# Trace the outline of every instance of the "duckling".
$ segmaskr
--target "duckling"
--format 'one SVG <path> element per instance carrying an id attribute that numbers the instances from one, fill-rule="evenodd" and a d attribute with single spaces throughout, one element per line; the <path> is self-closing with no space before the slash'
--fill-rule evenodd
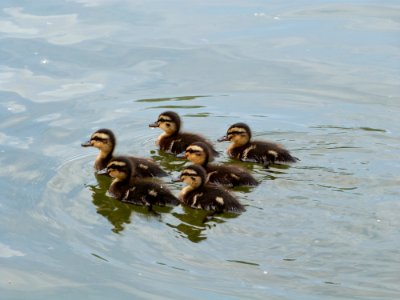
<path id="1" fill-rule="evenodd" d="M 271 142 L 261 141 L 251 141 L 252 134 L 248 125 L 244 123 L 235 123 L 228 128 L 226 136 L 224 136 L 218 140 L 219 142 L 226 141 L 230 141 L 232 143 L 227 150 L 228 155 L 233 158 L 243 161 L 253 161 L 264 164 L 267 168 L 269 164 L 278 162 L 289 163 L 295 162 L 299 160 L 298 158 L 292 156 L 289 151 L 282 146 Z"/>
<path id="2" fill-rule="evenodd" d="M 180 132 L 181 126 L 181 120 L 178 114 L 172 111 L 165 111 L 159 115 L 158 119 L 155 123 L 149 124 L 149 127 L 158 127 L 164 131 L 157 139 L 157 146 L 158 144 L 161 150 L 175 154 L 179 154 L 183 153 L 188 146 L 193 142 L 200 141 L 208 145 L 212 151 L 213 155 L 218 156 L 219 154 L 214 148 L 212 144 L 203 137 L 197 134 Z"/>
<path id="3" fill-rule="evenodd" d="M 114 134 L 111 130 L 102 128 L 96 131 L 92 134 L 90 140 L 86 142 L 81 144 L 82 147 L 93 147 L 97 148 L 101 151 L 96 158 L 95 163 L 95 169 L 99 171 L 104 169 L 113 157 L 113 153 L 116 145 L 116 139 Z M 136 176 L 141 177 L 152 177 L 165 176 L 168 174 L 163 170 L 153 161 L 151 159 L 129 156 L 129 159 L 134 163 Z"/>
<path id="4" fill-rule="evenodd" d="M 118 156 L 111 159 L 107 166 L 107 172 L 113 180 L 108 190 L 109 193 L 116 198 L 124 202 L 147 206 L 151 211 L 153 205 L 178 205 L 180 202 L 170 191 L 166 186 L 141 178 L 135 176 L 135 171 L 138 169 L 134 166 L 134 162 L 127 156 Z"/>
<path id="5" fill-rule="evenodd" d="M 207 183 L 207 175 L 205 169 L 199 165 L 192 165 L 185 168 L 180 175 L 180 181 L 186 182 L 187 186 L 182 189 L 179 195 L 179 198 L 181 202 L 194 208 L 197 208 L 215 212 L 215 213 L 230 212 L 234 212 L 239 213 L 245 211 L 244 206 L 231 194 L 220 186 Z"/>
<path id="6" fill-rule="evenodd" d="M 247 185 L 253 185 L 253 186 L 258 184 L 257 180 L 245 169 L 237 166 L 231 165 L 220 165 L 208 163 L 214 159 L 209 148 L 205 143 L 199 142 L 195 142 L 185 149 L 185 157 L 193 163 L 201 166 L 205 169 L 207 173 L 207 177 L 209 182 L 221 184 L 230 186 Z"/>

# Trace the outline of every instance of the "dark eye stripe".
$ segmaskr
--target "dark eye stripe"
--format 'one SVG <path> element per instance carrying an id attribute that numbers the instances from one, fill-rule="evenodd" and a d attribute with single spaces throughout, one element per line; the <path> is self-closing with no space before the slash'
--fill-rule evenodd
<path id="1" fill-rule="evenodd" d="M 97 137 L 94 137 L 90 140 L 105 142 L 108 140 L 106 139 L 105 139 Z"/>
<path id="2" fill-rule="evenodd" d="M 246 132 L 242 131 L 231 131 L 233 132 L 228 132 L 228 135 L 242 134 L 246 134 Z"/>
<path id="3" fill-rule="evenodd" d="M 115 171 L 113 170 L 120 171 L 121 171 L 125 169 L 125 166 L 113 165 L 109 166 L 107 169 L 110 171 Z"/>
<path id="4" fill-rule="evenodd" d="M 195 153 L 199 153 L 203 152 L 199 150 L 195 150 L 189 149 L 184 152 L 188 153 L 192 153 L 191 154 Z"/>
<path id="5" fill-rule="evenodd" d="M 158 122 L 171 122 L 171 120 L 169 119 L 160 118 L 159 120 L 158 118 Z"/>
<path id="6" fill-rule="evenodd" d="M 188 173 L 183 173 L 182 172 L 181 177 L 184 176 L 195 177 L 199 177 L 199 175 L 198 174 Z"/>

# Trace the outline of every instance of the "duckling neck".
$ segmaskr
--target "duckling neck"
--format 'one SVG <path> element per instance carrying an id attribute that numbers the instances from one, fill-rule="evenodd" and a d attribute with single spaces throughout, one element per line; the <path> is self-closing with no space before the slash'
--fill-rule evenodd
<path id="1" fill-rule="evenodd" d="M 125 195 L 129 189 L 129 181 L 125 180 L 117 179 L 119 178 L 114 178 L 109 188 L 109 192 L 115 197 L 119 199 L 122 199 Z"/>
<path id="2" fill-rule="evenodd" d="M 173 138 L 178 135 L 179 132 L 177 131 L 173 131 L 175 132 L 163 132 L 158 138 L 156 144 L 159 145 L 160 145 L 161 141 L 164 139 L 169 138 Z"/>
<path id="3" fill-rule="evenodd" d="M 99 167 L 101 169 L 105 168 L 110 160 L 112 159 L 113 152 L 113 148 L 111 151 L 100 150 L 99 154 L 97 156 L 95 161 L 95 165 Z"/>
<path id="4" fill-rule="evenodd" d="M 192 191 L 196 189 L 195 187 L 191 186 L 187 186 L 185 187 L 180 191 L 179 196 L 179 200 L 182 202 L 184 202 L 184 199 L 187 194 Z"/>
<path id="5" fill-rule="evenodd" d="M 228 147 L 227 152 L 229 155 L 234 156 L 235 151 L 236 152 L 240 152 L 240 149 L 244 149 L 251 145 L 249 140 L 247 143 L 243 144 L 233 143 Z"/>
<path id="6" fill-rule="evenodd" d="M 209 163 L 208 160 L 204 160 L 204 161 L 201 165 L 206 171 Z"/>

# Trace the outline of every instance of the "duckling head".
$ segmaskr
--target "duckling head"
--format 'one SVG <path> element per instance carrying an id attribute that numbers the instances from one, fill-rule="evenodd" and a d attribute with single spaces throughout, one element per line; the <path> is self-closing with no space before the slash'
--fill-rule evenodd
<path id="1" fill-rule="evenodd" d="M 187 167 L 181 172 L 180 179 L 181 181 L 185 183 L 193 189 L 199 188 L 199 187 L 203 186 L 206 182 L 207 175 L 205 170 L 202 166 L 198 165 L 191 165 Z"/>
<path id="2" fill-rule="evenodd" d="M 118 156 L 111 159 L 107 166 L 107 174 L 115 180 L 118 181 L 122 181 L 128 178 L 128 179 L 131 178 L 133 171 L 133 167 L 132 162 L 126 157 L 122 156 Z"/>
<path id="3" fill-rule="evenodd" d="M 226 141 L 230 141 L 237 146 L 241 146 L 246 144 L 250 141 L 251 137 L 252 136 L 251 131 L 248 125 L 244 123 L 235 123 L 228 128 L 227 133 L 226 135 L 219 139 L 218 140 L 219 142 Z"/>
<path id="4" fill-rule="evenodd" d="M 114 134 L 111 130 L 102 128 L 98 130 L 92 134 L 90 140 L 86 142 L 81 144 L 82 147 L 93 147 L 97 148 L 102 152 L 106 154 L 110 153 L 114 150 L 116 143 L 116 139 Z"/>
<path id="5" fill-rule="evenodd" d="M 210 147 L 206 144 L 202 142 L 194 142 L 186 148 L 185 153 L 185 155 L 186 159 L 190 160 L 193 164 L 200 165 L 205 167 L 208 163 L 209 162 L 213 160 L 213 156 Z"/>
<path id="6" fill-rule="evenodd" d="M 162 113 L 161 113 L 155 123 L 149 124 L 149 127 L 158 127 L 164 131 L 167 136 L 169 136 L 179 132 L 181 125 L 181 120 L 178 114 L 172 111 L 166 111 Z"/>

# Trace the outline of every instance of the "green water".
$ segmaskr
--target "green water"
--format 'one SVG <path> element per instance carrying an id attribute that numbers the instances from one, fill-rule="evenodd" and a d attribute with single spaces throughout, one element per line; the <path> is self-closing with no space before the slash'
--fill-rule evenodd
<path id="1" fill-rule="evenodd" d="M 172 1 L 167 4 L 162 1 L 88 0 L 17 2 L 5 0 L 0 5 L 0 203 L 0 299 L 172 299 L 398 299 L 400 295 L 399 185 L 400 149 L 399 123 L 400 103 L 399 23 L 400 7 L 396 1 L 297 1 L 293 4 L 270 1 Z M 235 188 L 234 192 L 247 209 L 242 215 L 222 214 L 203 224 L 204 212 L 184 207 L 156 208 L 159 215 L 149 214 L 145 208 L 118 202 L 105 194 L 111 179 L 94 175 L 93 164 L 97 150 L 79 147 L 96 130 L 103 127 L 112 129 L 118 138 L 117 153 L 154 158 L 170 175 L 163 180 L 176 196 L 183 186 L 173 181 L 187 161 L 157 151 L 155 142 L 161 131 L 147 127 L 163 110 L 174 110 L 182 116 L 184 130 L 201 133 L 214 142 L 221 154 L 217 163 L 233 162 L 224 154 L 228 144 L 216 142 L 231 124 L 239 121 L 249 123 L 255 138 L 281 143 L 302 161 L 290 166 L 274 166 L 269 169 L 250 163 L 243 164 L 261 183 L 256 188 Z"/>

